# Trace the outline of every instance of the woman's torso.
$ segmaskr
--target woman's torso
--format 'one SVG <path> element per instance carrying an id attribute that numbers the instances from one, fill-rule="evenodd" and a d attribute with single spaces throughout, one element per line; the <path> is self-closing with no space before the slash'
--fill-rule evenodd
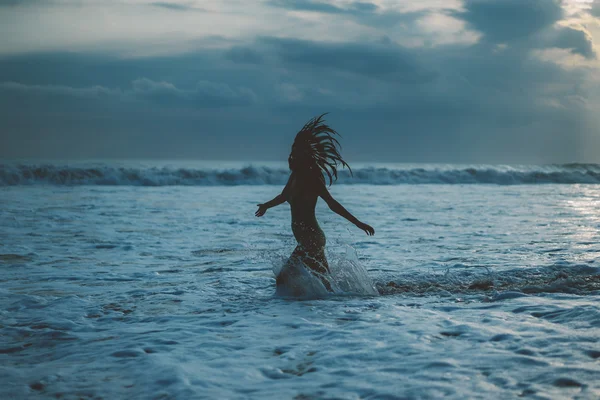
<path id="1" fill-rule="evenodd" d="M 292 230 L 297 241 L 306 248 L 314 247 L 321 248 L 325 246 L 325 237 L 317 221 L 315 213 L 316 204 L 318 199 L 317 184 L 313 180 L 319 178 L 301 178 L 291 175 L 287 196 L 287 200 L 291 206 L 292 224 Z"/>

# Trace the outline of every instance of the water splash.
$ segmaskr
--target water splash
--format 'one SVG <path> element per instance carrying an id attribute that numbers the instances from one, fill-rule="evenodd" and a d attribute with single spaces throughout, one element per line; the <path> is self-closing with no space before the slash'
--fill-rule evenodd
<path id="1" fill-rule="evenodd" d="M 330 296 L 342 296 L 346 295 L 361 296 L 375 296 L 379 294 L 366 270 L 361 264 L 355 249 L 348 245 L 344 245 L 340 254 L 339 249 L 330 249 L 328 259 L 330 272 L 323 276 L 309 269 L 305 264 L 298 260 L 292 261 L 285 257 L 279 256 L 272 260 L 275 277 L 282 282 L 277 286 L 276 295 L 284 297 L 295 297 L 305 299 L 323 298 Z M 328 291 L 321 279 L 327 280 L 331 284 L 332 292 Z"/>

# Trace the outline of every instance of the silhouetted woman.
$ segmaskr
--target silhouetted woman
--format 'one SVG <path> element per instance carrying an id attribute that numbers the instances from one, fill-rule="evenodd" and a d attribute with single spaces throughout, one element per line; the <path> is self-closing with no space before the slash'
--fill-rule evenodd
<path id="1" fill-rule="evenodd" d="M 338 163 L 347 168 L 352 172 L 349 166 L 342 158 L 338 149 L 339 143 L 334 136 L 339 134 L 323 122 L 323 114 L 308 121 L 296 136 L 288 161 L 291 174 L 287 183 L 281 194 L 265 204 L 259 204 L 255 216 L 262 217 L 268 209 L 288 201 L 291 207 L 292 223 L 292 230 L 298 244 L 287 263 L 277 278 L 277 286 L 288 284 L 289 275 L 285 270 L 300 262 L 307 267 L 320 278 L 327 290 L 331 292 L 331 286 L 326 277 L 329 269 L 324 250 L 326 242 L 326 238 L 317 221 L 315 214 L 315 208 L 319 196 L 323 198 L 331 210 L 345 218 L 370 235 L 374 235 L 374 229 L 356 218 L 331 196 L 326 186 L 324 174 L 328 176 L 330 186 L 337 177 L 337 169 Z"/>

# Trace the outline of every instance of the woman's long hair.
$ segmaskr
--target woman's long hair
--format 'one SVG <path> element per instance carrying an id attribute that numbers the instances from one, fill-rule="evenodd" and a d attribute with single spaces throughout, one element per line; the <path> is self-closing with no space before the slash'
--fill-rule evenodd
<path id="1" fill-rule="evenodd" d="M 342 158 L 339 151 L 341 147 L 338 140 L 334 136 L 336 135 L 341 137 L 341 135 L 327 125 L 323 119 L 325 113 L 317 117 L 311 118 L 297 134 L 293 144 L 289 160 L 291 170 L 298 172 L 318 172 L 318 176 L 321 181 L 325 183 L 324 173 L 328 176 L 330 186 L 338 177 L 337 167 L 339 163 L 343 167 L 347 167 L 352 175 L 352 171 L 350 167 Z"/>

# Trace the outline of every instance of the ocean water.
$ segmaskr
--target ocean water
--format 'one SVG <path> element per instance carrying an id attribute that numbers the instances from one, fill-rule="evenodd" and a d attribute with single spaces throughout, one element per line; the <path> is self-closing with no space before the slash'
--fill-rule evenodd
<path id="1" fill-rule="evenodd" d="M 557 398 L 596 399 L 600 397 L 600 169 L 597 165 L 511 166 L 366 165 L 355 167 L 355 180 L 345 174 L 330 189 L 334 197 L 363 221 L 375 227 L 375 237 L 369 237 L 319 202 L 316 214 L 326 235 L 336 293 L 299 299 L 275 296 L 275 274 L 295 246 L 287 204 L 269 210 L 263 218 L 253 217 L 257 204 L 278 195 L 287 173 L 280 165 L 199 165 L 114 163 L 60 164 L 4 163 L 0 168 L 0 398 L 117 399 L 302 399 Z"/>

